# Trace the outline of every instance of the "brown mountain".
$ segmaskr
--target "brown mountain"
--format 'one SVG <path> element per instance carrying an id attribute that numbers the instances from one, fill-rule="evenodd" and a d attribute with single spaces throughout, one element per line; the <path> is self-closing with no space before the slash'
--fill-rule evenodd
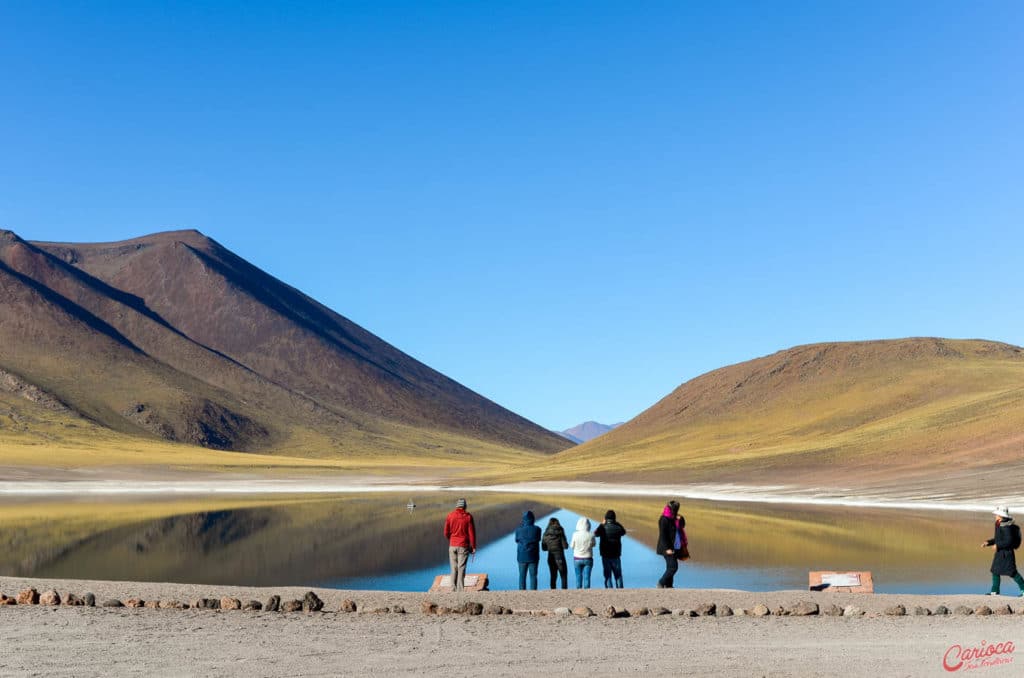
<path id="1" fill-rule="evenodd" d="M 114 430 L 225 449 L 275 451 L 321 456 L 356 451 L 375 452 L 424 448 L 464 452 L 481 443 L 529 451 L 554 452 L 569 446 L 565 440 L 484 398 L 412 358 L 328 308 L 255 267 L 195 230 L 161 233 L 124 242 L 95 244 L 25 242 L 9 231 L 0 231 L 0 368 L 11 382 L 36 389 L 61 406 Z"/>
<path id="2" fill-rule="evenodd" d="M 990 341 L 912 338 L 908 339 L 807 345 L 713 371 L 687 382 L 629 422 L 585 444 L 567 450 L 533 473 L 534 477 L 591 477 L 663 482 L 719 481 L 840 486 L 899 484 L 905 490 L 919 480 L 923 487 L 958 477 L 973 494 L 1017 487 L 1024 467 L 1024 348 Z"/>

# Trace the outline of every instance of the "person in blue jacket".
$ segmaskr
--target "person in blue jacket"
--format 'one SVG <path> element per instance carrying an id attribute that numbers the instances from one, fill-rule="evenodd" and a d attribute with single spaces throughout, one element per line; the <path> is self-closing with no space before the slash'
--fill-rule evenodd
<path id="1" fill-rule="evenodd" d="M 523 513 L 521 525 L 515 530 L 515 540 L 518 546 L 517 551 L 517 558 L 519 569 L 519 590 L 527 590 L 527 577 L 529 574 L 529 590 L 537 590 L 537 573 L 540 556 L 539 546 L 541 538 L 541 529 L 535 525 L 535 517 L 531 510 Z"/>

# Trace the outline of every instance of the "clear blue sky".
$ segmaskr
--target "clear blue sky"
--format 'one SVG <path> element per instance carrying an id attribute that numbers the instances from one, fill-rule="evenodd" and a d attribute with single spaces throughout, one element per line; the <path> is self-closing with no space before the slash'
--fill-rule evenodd
<path id="1" fill-rule="evenodd" d="M 103 241 L 181 227 L 199 230 L 428 364 L 542 425 L 561 429 L 591 418 L 608 423 L 631 418 L 685 381 L 711 369 L 809 342 L 929 335 L 986 338 L 1024 345 L 1021 274 L 1024 254 L 1024 2 L 489 2 L 243 3 L 45 2 L 0 0 L 0 224 L 29 239 Z"/>

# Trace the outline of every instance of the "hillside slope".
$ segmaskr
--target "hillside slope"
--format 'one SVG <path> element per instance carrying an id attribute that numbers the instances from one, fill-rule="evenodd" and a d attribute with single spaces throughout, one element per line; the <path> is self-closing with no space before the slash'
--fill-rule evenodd
<path id="1" fill-rule="evenodd" d="M 989 474 L 1011 469 L 1018 473 L 1024 460 L 1024 348 L 989 341 L 915 338 L 900 340 L 822 344 L 802 346 L 707 373 L 686 383 L 631 421 L 586 444 L 565 451 L 538 470 L 534 477 L 581 477 L 659 482 L 822 483 L 850 485 L 954 473 L 964 477 L 974 473 Z"/>
<path id="2" fill-rule="evenodd" d="M 333 456 L 360 453 L 464 454 L 474 450 L 485 454 L 505 450 L 551 453 L 569 446 L 563 439 L 484 398 L 413 359 L 334 312 L 265 273 L 196 231 L 163 233 L 123 242 L 98 244 L 29 243 L 6 231 L 0 233 L 0 367 L 15 381 L 40 390 L 78 416 L 120 432 L 225 449 L 278 452 L 308 456 Z"/>

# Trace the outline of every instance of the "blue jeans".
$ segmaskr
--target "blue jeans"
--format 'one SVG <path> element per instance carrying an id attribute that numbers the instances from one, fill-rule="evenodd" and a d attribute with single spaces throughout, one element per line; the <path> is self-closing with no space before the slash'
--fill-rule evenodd
<path id="1" fill-rule="evenodd" d="M 620 557 L 602 557 L 602 561 L 604 577 L 604 584 L 605 588 L 613 588 L 613 583 L 615 588 L 623 588 L 623 581 Z"/>
<path id="2" fill-rule="evenodd" d="M 575 568 L 577 589 L 589 589 L 591 581 L 591 573 L 593 566 L 593 558 L 574 558 L 574 564 Z"/>
<path id="3" fill-rule="evenodd" d="M 538 562 L 526 563 L 518 562 L 519 570 L 519 590 L 527 590 L 527 575 L 529 575 L 529 590 L 537 590 L 537 578 Z"/>

